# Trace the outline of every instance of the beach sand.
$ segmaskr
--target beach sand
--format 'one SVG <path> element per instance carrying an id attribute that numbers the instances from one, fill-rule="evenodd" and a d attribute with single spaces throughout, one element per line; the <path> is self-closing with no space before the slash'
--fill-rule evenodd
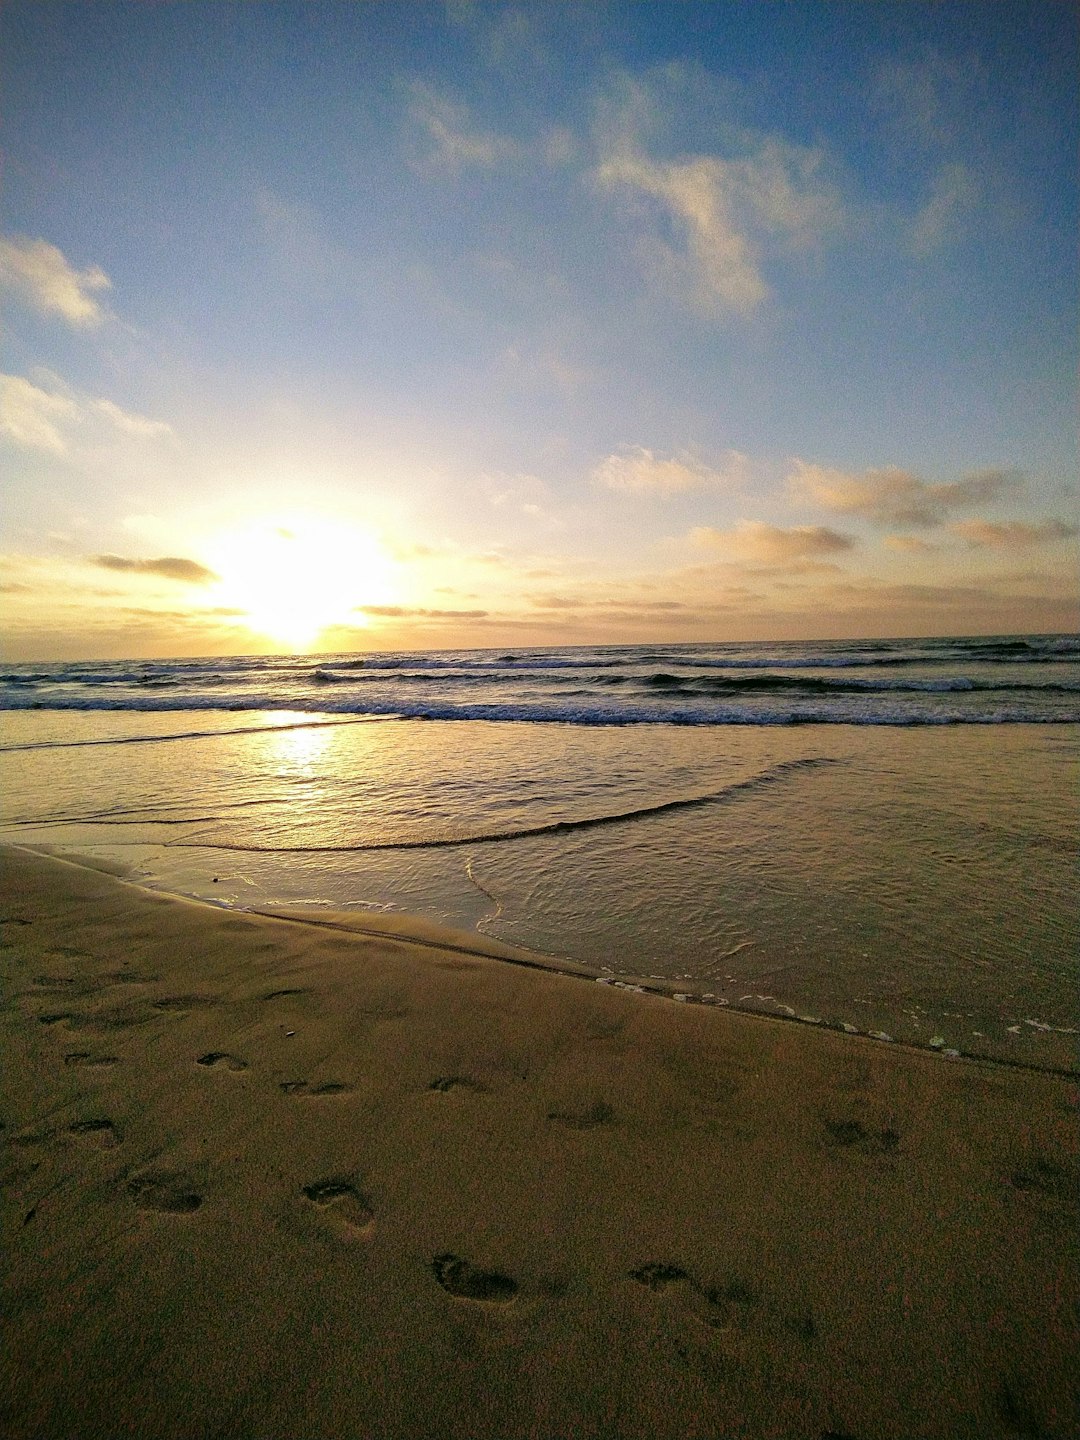
<path id="1" fill-rule="evenodd" d="M 856 1437 L 860 1440 L 1077 1435 L 1078 1195 L 1076 1084 L 1070 1078 L 963 1060 L 610 987 L 495 957 L 485 942 L 408 924 L 381 935 L 231 912 L 153 894 L 83 866 L 11 849 L 0 852 L 5 1288 L 1 1394 L 8 1437 L 246 1437 L 275 1440 L 333 1437 Z M 390 926 L 361 913 L 343 926 Z"/>

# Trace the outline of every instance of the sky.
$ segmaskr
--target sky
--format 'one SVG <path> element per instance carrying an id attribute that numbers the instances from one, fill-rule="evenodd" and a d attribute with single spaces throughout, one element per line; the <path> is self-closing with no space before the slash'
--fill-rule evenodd
<path id="1" fill-rule="evenodd" d="M 729 0 L 571 4 L 398 0 L 66 4 L 5 0 L 0 13 L 0 298 L 3 327 L 0 387 L 0 616 L 4 655 L 20 660 L 1061 631 L 1077 629 L 1077 260 L 1080 12 L 1064 0 L 926 4 L 919 0 Z"/>

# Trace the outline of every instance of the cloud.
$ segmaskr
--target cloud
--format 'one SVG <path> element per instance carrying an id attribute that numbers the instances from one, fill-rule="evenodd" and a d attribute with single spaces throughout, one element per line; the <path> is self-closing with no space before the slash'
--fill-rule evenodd
<path id="1" fill-rule="evenodd" d="M 216 573 L 194 561 L 186 558 L 169 556 L 151 559 L 133 559 L 110 554 L 103 554 L 91 558 L 90 563 L 101 568 L 116 572 L 153 575 L 184 583 L 201 585 L 213 582 L 220 578 Z"/>
<path id="2" fill-rule="evenodd" d="M 63 454 L 68 447 L 61 429 L 64 424 L 78 418 L 79 408 L 70 398 L 39 389 L 23 377 L 5 374 L 0 376 L 0 433 L 20 448 Z"/>
<path id="3" fill-rule="evenodd" d="M 896 552 L 912 554 L 922 554 L 936 552 L 941 547 L 921 537 L 909 535 L 886 535 L 883 541 L 885 547 Z"/>
<path id="4" fill-rule="evenodd" d="M 172 435 L 172 427 L 165 422 L 155 420 L 124 410 L 108 399 L 95 399 L 90 402 L 91 409 L 104 418 L 116 429 L 125 434 L 141 438 L 161 438 Z"/>
<path id="5" fill-rule="evenodd" d="M 1080 526 L 1055 519 L 1034 523 L 1018 521 L 994 522 L 976 519 L 950 525 L 950 530 L 975 548 L 989 548 L 1009 550 L 1024 549 L 1074 537 L 1080 533 Z"/>
<path id="6" fill-rule="evenodd" d="M 601 613 L 617 610 L 620 614 L 640 611 L 651 615 L 685 611 L 690 607 L 681 601 L 652 599 L 642 600 L 627 599 L 615 596 L 571 597 L 554 594 L 524 596 L 529 604 L 540 610 L 569 611 L 585 611 Z"/>
<path id="7" fill-rule="evenodd" d="M 356 607 L 356 612 L 379 618 L 421 618 L 442 620 L 447 619 L 479 619 L 487 617 L 488 611 L 480 609 L 466 609 L 462 610 L 444 609 L 414 608 L 390 605 L 366 605 Z"/>
<path id="8" fill-rule="evenodd" d="M 468 107 L 450 100 L 424 82 L 416 80 L 409 87 L 410 101 L 407 114 L 429 142 L 425 162 L 439 169 L 455 170 L 464 166 L 490 167 L 517 152 L 514 142 L 504 137 L 481 131 L 474 126 Z"/>
<path id="9" fill-rule="evenodd" d="M 126 411 L 108 399 L 93 397 L 70 389 L 57 377 L 50 374 L 46 376 L 52 388 L 44 389 L 21 376 L 0 374 L 0 433 L 19 448 L 49 452 L 59 455 L 67 454 L 74 434 L 79 431 L 86 437 L 107 438 L 118 434 L 139 439 L 161 439 L 174 433 L 168 424 Z"/>
<path id="10" fill-rule="evenodd" d="M 100 324 L 105 312 L 90 292 L 108 289 L 111 283 L 105 272 L 95 265 L 79 272 L 73 268 L 59 249 L 42 239 L 15 236 L 0 238 L 0 287 L 11 290 L 34 309 L 45 314 L 57 315 L 76 328 Z"/>
<path id="11" fill-rule="evenodd" d="M 950 510 L 992 501 L 1018 488 L 1020 478 L 1012 471 L 990 469 L 973 472 L 954 482 L 930 483 L 911 472 L 894 467 L 867 470 L 856 474 L 795 459 L 787 482 L 795 501 L 809 502 L 838 513 L 855 515 L 881 525 L 903 524 L 929 528 L 941 524 Z"/>
<path id="12" fill-rule="evenodd" d="M 666 160 L 649 157 L 638 137 L 656 118 L 659 100 L 647 84 L 625 79 L 618 102 L 606 107 L 597 180 L 603 187 L 636 192 L 654 202 L 663 216 L 663 229 L 676 231 L 676 243 L 655 231 L 643 241 L 642 254 L 661 280 L 676 287 L 693 305 L 708 314 L 751 311 L 770 293 L 762 271 L 762 251 L 766 240 L 776 237 L 794 246 L 813 243 L 840 223 L 841 207 L 837 191 L 825 176 L 824 151 L 795 145 L 778 136 L 741 136 L 734 156 L 698 155 Z"/>
<path id="13" fill-rule="evenodd" d="M 669 495 L 699 490 L 709 487 L 734 487 L 745 483 L 749 475 L 749 461 L 747 456 L 735 450 L 728 450 L 721 468 L 713 468 L 689 455 L 668 458 L 658 457 L 651 450 L 639 446 L 625 448 L 619 453 L 609 455 L 595 467 L 592 477 L 596 482 L 614 491 L 626 494 Z"/>
<path id="14" fill-rule="evenodd" d="M 928 48 L 919 58 L 891 59 L 880 66 L 872 79 L 868 94 L 870 105 L 885 115 L 905 138 L 926 149 L 953 145 L 957 138 L 957 119 L 978 112 L 976 89 L 981 73 L 980 62 L 971 54 L 963 56 L 946 56 Z"/>
<path id="15" fill-rule="evenodd" d="M 952 162 L 941 167 L 932 183 L 930 196 L 915 216 L 911 229 L 910 240 L 912 250 L 918 257 L 924 257 L 956 237 L 965 216 L 973 210 L 979 198 L 979 187 L 974 175 L 966 165 L 960 162 Z"/>
<path id="16" fill-rule="evenodd" d="M 761 522 L 743 520 L 734 529 L 724 531 L 710 527 L 698 527 L 691 532 L 692 542 L 700 546 L 719 549 L 740 560 L 760 564 L 784 566 L 850 551 L 856 543 L 850 536 L 822 526 L 804 526 L 785 529 Z"/>

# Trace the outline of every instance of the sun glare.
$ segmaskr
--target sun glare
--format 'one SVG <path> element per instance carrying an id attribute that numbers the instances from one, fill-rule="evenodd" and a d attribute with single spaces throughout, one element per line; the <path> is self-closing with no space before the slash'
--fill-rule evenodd
<path id="1" fill-rule="evenodd" d="M 393 564 L 372 535 L 350 525 L 310 515 L 292 515 L 262 520 L 220 536 L 206 550 L 220 579 L 218 601 L 245 613 L 249 628 L 290 649 L 302 651 L 312 647 L 326 628 L 338 625 L 363 626 L 367 621 L 357 606 L 385 604 L 393 598 Z"/>

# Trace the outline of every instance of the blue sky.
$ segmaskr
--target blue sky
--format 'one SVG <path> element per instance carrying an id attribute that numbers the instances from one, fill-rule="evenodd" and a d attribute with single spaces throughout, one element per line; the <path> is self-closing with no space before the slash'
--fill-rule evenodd
<path id="1" fill-rule="evenodd" d="M 1074 628 L 1076 621 L 1077 17 L 1069 4 L 868 3 L 490 4 L 8 4 L 0 16 L 4 113 L 0 270 L 5 316 L 0 405 L 6 653 L 13 657 L 868 635 Z"/>

